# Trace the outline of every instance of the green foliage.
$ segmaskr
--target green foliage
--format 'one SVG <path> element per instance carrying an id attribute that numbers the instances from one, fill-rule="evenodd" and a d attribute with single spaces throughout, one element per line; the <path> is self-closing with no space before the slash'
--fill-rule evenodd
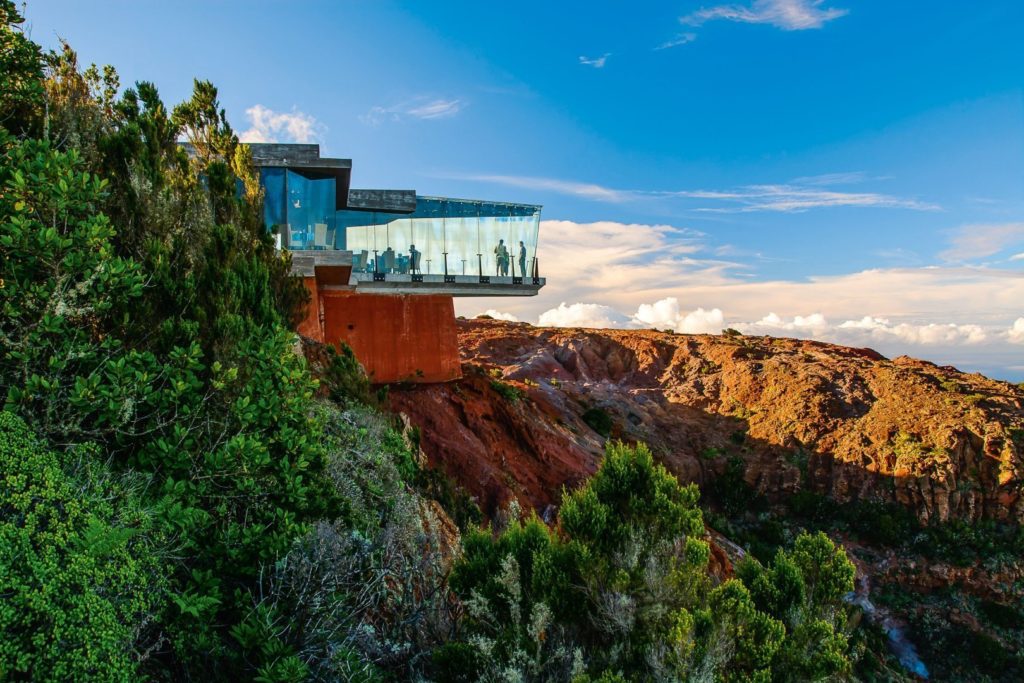
<path id="1" fill-rule="evenodd" d="M 511 403 L 515 403 L 521 400 L 525 397 L 525 393 L 517 387 L 508 383 L 497 380 L 492 380 L 490 384 L 491 389 L 505 400 Z"/>
<path id="2" fill-rule="evenodd" d="M 260 223 L 259 190 L 247 157 L 216 105 L 216 89 L 200 81 L 192 98 L 169 117 L 153 87 L 142 83 L 114 102 L 116 75 L 112 70 L 79 72 L 72 50 L 49 58 L 44 94 L 56 142 L 28 137 L 16 140 L 0 128 L 0 378 L 5 409 L 18 414 L 44 439 L 70 450 L 92 441 L 116 469 L 152 475 L 146 495 L 159 531 L 176 539 L 181 559 L 169 570 L 170 608 L 159 616 L 169 646 L 147 664 L 231 678 L 248 677 L 275 663 L 240 653 L 227 632 L 244 613 L 248 594 L 264 566 L 285 555 L 316 519 L 337 514 L 337 497 L 324 472 L 325 453 L 310 415 L 315 386 L 286 326 L 296 312 L 301 284 L 288 277 L 288 261 L 276 254 Z M 190 139 L 192 157 L 175 143 L 180 133 Z"/>
<path id="3" fill-rule="evenodd" d="M 483 522 L 483 514 L 480 508 L 474 500 L 465 490 L 454 483 L 440 468 L 422 467 L 417 470 L 415 481 L 416 488 L 424 497 L 437 501 L 460 530 L 464 531 L 474 528 Z"/>
<path id="4" fill-rule="evenodd" d="M 706 570 L 711 551 L 705 541 L 695 486 L 683 487 L 653 459 L 647 447 L 610 443 L 600 469 L 583 487 L 565 495 L 556 531 L 534 518 L 513 522 L 500 535 L 481 529 L 465 536 L 463 556 L 453 569 L 451 584 L 467 606 L 465 641 L 447 646 L 433 658 L 438 679 L 487 680 L 514 674 L 524 680 L 621 680 L 622 673 L 634 680 L 772 680 L 775 670 L 793 671 L 792 680 L 807 672 L 846 672 L 849 668 L 846 636 L 834 626 L 842 612 L 838 590 L 853 577 L 843 551 L 815 536 L 800 540 L 792 552 L 781 556 L 776 569 L 756 575 L 756 594 L 735 579 L 715 587 Z M 785 621 L 798 607 L 814 618 L 803 624 Z"/>
<path id="5" fill-rule="evenodd" d="M 714 479 L 709 488 L 708 492 L 713 500 L 719 504 L 727 515 L 733 516 L 748 511 L 760 511 L 767 508 L 767 502 L 763 496 L 755 492 L 745 479 L 746 466 L 742 458 L 734 455 L 727 460 L 724 472 Z"/>
<path id="6" fill-rule="evenodd" d="M 234 633 L 245 652 L 272 663 L 264 649 L 271 639 L 279 640 L 278 652 L 304 661 L 315 680 L 379 680 L 386 670 L 403 680 L 412 677 L 414 662 L 428 654 L 451 628 L 453 602 L 445 584 L 447 566 L 442 557 L 442 526 L 424 500 L 409 485 L 416 468 L 406 443 L 387 418 L 365 407 L 350 406 L 342 411 L 328 402 L 316 405 L 316 417 L 327 453 L 327 472 L 344 508 L 344 515 L 320 521 L 265 573 L 241 629 Z"/>
<path id="7" fill-rule="evenodd" d="M 962 385 L 957 381 L 953 379 L 946 379 L 940 381 L 940 385 L 943 390 L 950 393 L 960 393 Z"/>
<path id="8" fill-rule="evenodd" d="M 1024 531 L 1018 526 L 987 520 L 972 522 L 957 519 L 923 526 L 909 510 L 899 505 L 868 500 L 839 504 L 824 496 L 806 490 L 797 493 L 787 499 L 786 504 L 795 517 L 810 528 L 849 533 L 864 541 L 888 547 L 899 548 L 931 558 L 962 566 L 971 565 L 981 558 L 990 563 L 1020 560 L 1024 555 Z"/>
<path id="9" fill-rule="evenodd" d="M 134 490 L 100 472 L 97 464 L 86 462 L 87 472 L 75 477 L 57 454 L 39 442 L 22 420 L 7 412 L 0 413 L 0 581 L 0 678 L 27 678 L 38 681 L 91 680 L 127 680 L 135 678 L 137 657 L 152 636 L 145 625 L 162 611 L 165 585 L 152 540 L 152 522 L 145 510 L 141 509 Z"/>
<path id="10" fill-rule="evenodd" d="M 351 402 L 366 404 L 376 403 L 376 397 L 372 392 L 370 382 L 350 346 L 343 343 L 339 352 L 332 344 L 326 347 L 330 357 L 329 364 L 326 370 L 324 380 L 332 400 L 342 403 Z"/>
<path id="11" fill-rule="evenodd" d="M 597 474 L 581 489 L 567 495 L 560 510 L 560 524 L 568 536 L 608 555 L 620 550 L 639 530 L 643 530 L 642 543 L 652 546 L 687 536 L 703 536 L 703 521 L 696 504 L 700 494 L 695 484 L 684 487 L 662 466 L 655 464 L 650 450 L 643 444 L 631 447 L 618 441 L 607 445 L 605 457 Z"/>
<path id="12" fill-rule="evenodd" d="M 613 421 L 608 412 L 599 407 L 593 407 L 588 409 L 583 413 L 582 418 L 583 422 L 600 435 L 606 438 L 610 436 L 613 426 Z"/>
<path id="13" fill-rule="evenodd" d="M 0 90 L 0 127 L 16 134 L 35 133 L 42 121 L 43 97 L 43 60 L 40 48 L 25 36 L 21 26 L 24 20 L 13 0 L 0 0 L 0 73 L 3 77 L 3 86 Z"/>
<path id="14" fill-rule="evenodd" d="M 784 681 L 824 680 L 847 675 L 853 668 L 848 656 L 849 644 L 845 630 L 848 617 L 841 598 L 853 590 L 855 569 L 843 550 L 835 545 L 823 532 L 814 535 L 802 534 L 797 538 L 792 551 L 779 550 L 771 566 L 765 567 L 755 560 L 749 559 L 737 567 L 737 576 L 749 587 L 757 607 L 781 621 L 786 627 L 786 637 L 773 666 L 773 680 Z"/>

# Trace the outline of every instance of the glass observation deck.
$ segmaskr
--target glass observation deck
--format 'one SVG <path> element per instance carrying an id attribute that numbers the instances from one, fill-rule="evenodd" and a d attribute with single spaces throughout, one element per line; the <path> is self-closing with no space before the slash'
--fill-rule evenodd
<path id="1" fill-rule="evenodd" d="M 536 255 L 540 213 L 539 206 L 417 196 L 416 210 L 410 214 L 345 210 L 337 212 L 335 237 L 336 247 L 353 251 L 353 271 L 360 272 L 458 275 L 465 276 L 487 276 L 536 277 L 538 272 Z"/>
<path id="2" fill-rule="evenodd" d="M 280 247 L 321 262 L 351 264 L 351 285 L 371 287 L 371 283 L 403 283 L 415 290 L 414 284 L 456 285 L 461 295 L 474 295 L 471 284 L 485 285 L 489 296 L 507 284 L 521 289 L 503 294 L 534 295 L 542 284 L 537 256 L 541 207 L 536 205 L 421 196 L 410 190 L 354 190 L 349 188 L 351 161 L 320 158 L 317 145 L 252 145 L 264 192 L 264 220 Z"/>

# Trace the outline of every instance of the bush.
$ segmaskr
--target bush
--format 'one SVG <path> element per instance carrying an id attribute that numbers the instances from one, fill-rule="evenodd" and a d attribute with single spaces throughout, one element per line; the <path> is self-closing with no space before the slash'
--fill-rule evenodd
<path id="1" fill-rule="evenodd" d="M 163 609 L 165 598 L 164 569 L 158 562 L 159 553 L 150 536 L 153 525 L 132 491 L 95 466 L 89 466 L 77 477 L 67 472 L 58 455 L 41 445 L 22 420 L 7 412 L 0 412 L 0 596 L 0 678 L 24 678 L 39 681 L 125 680 L 136 677 L 137 661 L 153 636 L 149 630 Z"/>
<path id="2" fill-rule="evenodd" d="M 352 406 L 341 410 L 326 402 L 316 406 L 316 417 L 326 451 L 327 472 L 346 512 L 338 518 L 321 520 L 266 571 L 245 620 L 232 631 L 245 650 L 259 653 L 259 658 L 274 666 L 273 653 L 283 662 L 292 656 L 316 680 L 376 681 L 389 672 L 401 680 L 413 677 L 415 660 L 423 659 L 450 629 L 454 619 L 446 578 L 444 554 L 450 541 L 443 537 L 443 526 L 424 499 L 409 487 L 416 477 L 416 465 L 401 434 L 391 428 L 388 418 L 368 408 Z M 267 643 L 273 643 L 274 653 L 264 652 Z"/>
<path id="3" fill-rule="evenodd" d="M 485 529 L 466 535 L 463 555 L 453 569 L 451 583 L 468 610 L 462 646 L 449 646 L 435 660 L 436 665 L 473 667 L 472 680 L 514 676 L 522 680 L 619 680 L 607 672 L 621 672 L 636 680 L 767 680 L 786 634 L 782 622 L 757 608 L 749 590 L 737 580 L 715 587 L 706 571 L 711 551 L 703 536 L 703 525 L 695 486 L 683 486 L 660 465 L 655 464 L 647 447 L 609 443 L 599 471 L 582 488 L 566 494 L 555 531 L 534 517 L 513 523 L 498 536 Z M 818 568 L 830 562 L 814 543 L 794 551 L 795 560 L 806 572 L 822 611 L 832 609 L 834 582 Z M 829 655 L 845 656 L 845 639 L 829 640 Z M 807 647 L 820 632 L 807 632 Z M 445 668 L 438 678 L 459 674 Z M 802 652 L 796 644 L 784 652 Z"/>
<path id="4" fill-rule="evenodd" d="M 505 400 L 511 403 L 515 403 L 521 400 L 525 397 L 525 393 L 519 388 L 507 383 L 497 380 L 492 380 L 490 384 L 491 389 Z"/>
<path id="5" fill-rule="evenodd" d="M 613 421 L 610 415 L 604 409 L 597 407 L 592 407 L 585 411 L 582 416 L 583 422 L 600 435 L 606 438 L 610 436 L 613 426 Z"/>

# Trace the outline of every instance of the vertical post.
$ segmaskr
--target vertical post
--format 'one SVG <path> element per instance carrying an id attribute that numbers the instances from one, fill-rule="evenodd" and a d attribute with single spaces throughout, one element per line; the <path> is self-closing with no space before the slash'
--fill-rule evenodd
<path id="1" fill-rule="evenodd" d="M 449 208 L 449 202 L 445 200 L 442 216 L 442 243 L 443 249 L 442 253 L 443 257 L 443 269 L 444 281 L 448 283 L 448 267 L 447 258 L 448 254 L 447 249 L 447 240 L 446 221 Z"/>
<path id="2" fill-rule="evenodd" d="M 374 267 L 374 274 L 378 273 L 378 261 L 379 263 L 377 244 L 377 235 L 376 231 L 377 227 L 377 213 L 373 211 L 372 215 L 373 227 L 372 231 L 373 239 Z"/>

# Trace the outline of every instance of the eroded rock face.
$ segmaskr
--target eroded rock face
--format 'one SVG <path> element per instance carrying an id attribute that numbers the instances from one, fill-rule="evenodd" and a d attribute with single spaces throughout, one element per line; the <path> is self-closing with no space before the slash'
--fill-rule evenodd
<path id="1" fill-rule="evenodd" d="M 465 379 L 450 384 L 391 388 L 391 404 L 421 428 L 423 451 L 478 497 L 487 512 L 502 506 L 512 495 L 550 517 L 564 487 L 574 487 L 597 468 L 605 440 L 582 419 L 588 408 L 604 412 L 611 418 L 613 438 L 646 442 L 662 462 L 684 481 L 706 483 L 723 472 L 730 457 L 742 457 L 747 483 L 776 500 L 805 486 L 843 501 L 867 498 L 898 502 L 914 510 L 922 521 L 989 518 L 1024 521 L 1024 502 L 1021 497 L 1024 450 L 1024 391 L 1010 384 L 904 357 L 889 360 L 869 349 L 854 349 L 810 341 L 744 336 L 684 335 L 642 330 L 548 329 L 498 321 L 459 321 L 459 339 Z M 512 399 L 502 385 L 520 390 L 523 400 Z"/>

